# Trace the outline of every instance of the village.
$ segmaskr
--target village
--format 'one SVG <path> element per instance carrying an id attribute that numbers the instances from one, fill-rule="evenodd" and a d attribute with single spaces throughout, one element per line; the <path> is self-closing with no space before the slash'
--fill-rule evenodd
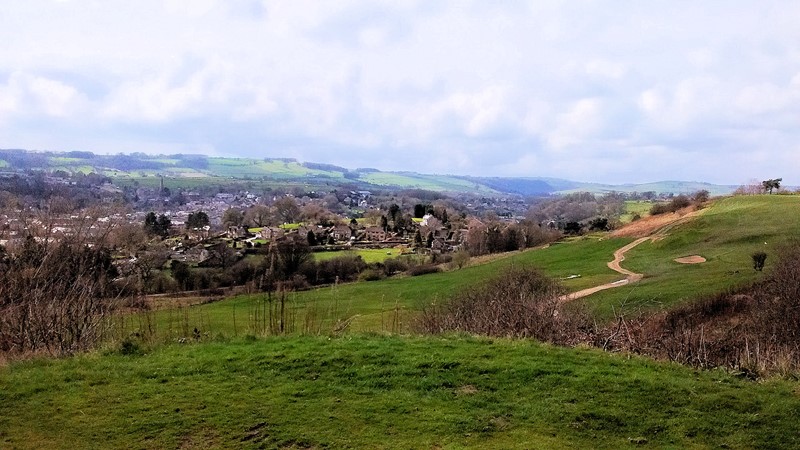
<path id="1" fill-rule="evenodd" d="M 339 189 L 325 192 L 293 188 L 254 192 L 234 186 L 222 192 L 186 189 L 167 189 L 162 177 L 156 187 L 116 186 L 106 177 L 83 177 L 80 185 L 72 177 L 55 174 L 28 176 L 15 174 L 13 179 L 5 176 L 0 215 L 0 245 L 4 252 L 19 252 L 32 242 L 43 244 L 67 241 L 108 248 L 119 278 L 136 291 L 148 293 L 232 285 L 245 282 L 253 278 L 228 276 L 230 272 L 243 271 L 251 273 L 264 257 L 284 243 L 302 244 L 309 254 L 326 253 L 326 257 L 351 256 L 365 250 L 385 250 L 386 257 L 417 256 L 417 261 L 446 262 L 457 252 L 474 255 L 525 248 L 548 239 L 539 225 L 524 218 L 528 204 L 520 198 L 453 197 L 439 194 L 431 199 L 425 191 L 400 192 Z M 196 279 L 176 283 L 174 275 L 176 266 L 195 273 Z M 21 186 L 35 186 L 48 193 L 32 203 Z"/>

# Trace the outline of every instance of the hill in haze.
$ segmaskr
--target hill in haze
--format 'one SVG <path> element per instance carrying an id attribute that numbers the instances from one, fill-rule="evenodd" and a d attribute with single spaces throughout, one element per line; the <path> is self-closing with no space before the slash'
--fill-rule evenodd
<path id="1" fill-rule="evenodd" d="M 736 187 L 699 182 L 665 181 L 641 184 L 606 184 L 579 182 L 556 178 L 538 177 L 480 177 L 383 171 L 375 169 L 350 169 L 330 164 L 303 162 L 290 158 L 229 158 L 190 154 L 148 155 L 143 153 L 100 155 L 85 151 L 55 152 L 35 152 L 18 149 L 0 149 L 0 171 L 10 172 L 26 170 L 75 173 L 96 173 L 118 179 L 133 179 L 160 176 L 182 179 L 224 178 L 231 179 L 266 179 L 276 181 L 332 185 L 356 185 L 365 189 L 376 188 L 419 189 L 448 192 L 464 192 L 488 195 L 508 194 L 536 196 L 584 191 L 596 193 L 619 192 L 689 193 L 705 189 L 715 196 L 731 193 Z"/>

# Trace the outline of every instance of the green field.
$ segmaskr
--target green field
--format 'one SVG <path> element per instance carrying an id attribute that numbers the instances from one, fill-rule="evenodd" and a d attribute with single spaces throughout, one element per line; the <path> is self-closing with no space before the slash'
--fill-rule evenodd
<path id="1" fill-rule="evenodd" d="M 340 172 L 310 169 L 296 162 L 287 162 L 276 160 L 262 160 L 242 158 L 224 158 L 214 157 L 208 159 L 208 166 L 207 173 L 219 176 L 228 177 L 259 177 L 266 176 L 278 179 L 305 177 L 312 176 L 325 177 L 337 179 L 343 179 L 343 174 Z"/>
<path id="2" fill-rule="evenodd" d="M 495 275 L 510 267 L 534 265 L 543 269 L 548 275 L 565 280 L 564 285 L 571 290 L 577 290 L 617 280 L 622 276 L 607 268 L 605 264 L 615 250 L 631 240 L 584 238 L 543 249 L 512 253 L 483 264 L 475 264 L 459 270 L 413 277 L 398 276 L 378 281 L 349 283 L 287 294 L 287 320 L 292 331 L 315 334 L 331 332 L 348 324 L 344 330 L 360 332 L 371 331 L 413 332 L 413 317 L 424 305 L 447 300 L 453 295 Z M 184 328 L 197 328 L 212 335 L 236 336 L 246 333 L 262 334 L 266 294 L 253 294 L 240 296 L 179 311 L 166 310 L 130 318 L 124 329 L 142 327 L 154 330 L 160 340 L 172 340 L 180 336 Z"/>
<path id="3" fill-rule="evenodd" d="M 321 252 L 316 252 L 313 254 L 316 261 L 322 261 L 344 256 L 358 255 L 367 263 L 381 263 L 387 259 L 399 256 L 401 252 L 397 249 L 356 249 L 356 250 Z"/>
<path id="4" fill-rule="evenodd" d="M 163 176 L 164 186 L 172 190 L 176 189 L 221 188 L 229 188 L 233 186 L 255 192 L 262 192 L 268 189 L 285 189 L 298 186 L 306 190 L 320 189 L 322 185 L 307 183 L 298 183 L 276 180 L 254 179 L 240 179 L 220 177 L 211 177 L 203 175 L 198 177 Z M 159 186 L 161 178 L 155 171 L 146 176 L 139 176 L 139 170 L 130 175 L 111 175 L 114 184 L 121 187 L 138 185 L 144 187 L 155 188 Z"/>
<path id="5" fill-rule="evenodd" d="M 98 353 L 63 359 L 15 363 L 0 370 L 0 447 L 25 449 L 60 448 L 585 448 L 797 448 L 800 444 L 796 420 L 800 415 L 800 400 L 797 383 L 778 381 L 754 383 L 717 371 L 700 372 L 676 365 L 590 350 L 556 348 L 527 341 L 492 340 L 462 337 L 436 338 L 352 336 L 345 338 L 289 338 L 163 346 L 142 354 Z"/>
<path id="6" fill-rule="evenodd" d="M 371 172 L 361 175 L 360 179 L 369 183 L 384 186 L 391 186 L 401 188 L 411 188 L 438 191 L 473 192 L 480 193 L 498 193 L 486 186 L 455 177 L 443 175 L 427 175 L 412 173 L 378 172 Z"/>
<path id="7" fill-rule="evenodd" d="M 632 201 L 628 200 L 630 201 L 625 201 L 625 211 L 620 218 L 620 220 L 623 224 L 630 223 L 633 219 L 634 215 L 638 215 L 642 218 L 648 216 L 649 212 L 652 207 L 654 203 L 647 201 Z"/>

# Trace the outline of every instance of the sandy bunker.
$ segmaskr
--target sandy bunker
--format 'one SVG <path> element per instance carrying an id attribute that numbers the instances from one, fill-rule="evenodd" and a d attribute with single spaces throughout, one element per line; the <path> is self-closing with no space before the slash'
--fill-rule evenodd
<path id="1" fill-rule="evenodd" d="M 706 262 L 705 258 L 699 255 L 690 255 L 692 256 L 687 256 L 674 259 L 674 261 L 683 264 L 697 264 L 701 263 Z"/>

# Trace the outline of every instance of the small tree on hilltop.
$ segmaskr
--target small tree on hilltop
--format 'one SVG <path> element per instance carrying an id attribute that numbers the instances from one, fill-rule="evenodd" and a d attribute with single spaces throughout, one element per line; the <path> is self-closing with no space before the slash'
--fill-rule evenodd
<path id="1" fill-rule="evenodd" d="M 772 194 L 774 189 L 780 189 L 780 185 L 782 181 L 782 178 L 778 178 L 776 179 L 770 179 L 762 181 L 762 185 L 765 191 L 766 191 L 770 194 Z"/>

